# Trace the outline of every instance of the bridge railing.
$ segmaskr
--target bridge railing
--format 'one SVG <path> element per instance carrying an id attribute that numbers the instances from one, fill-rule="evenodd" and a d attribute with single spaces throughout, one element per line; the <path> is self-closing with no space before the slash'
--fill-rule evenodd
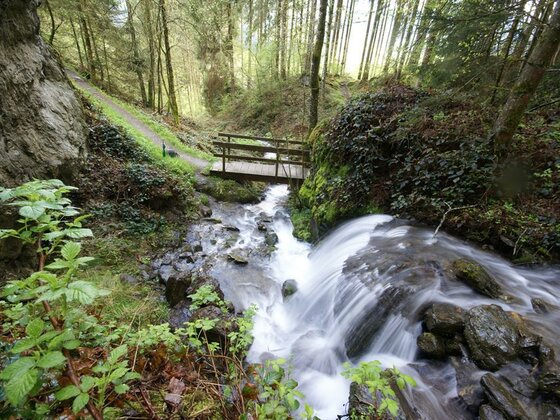
<path id="1" fill-rule="evenodd" d="M 244 161 L 259 162 L 275 165 L 275 176 L 278 177 L 280 167 L 286 164 L 288 165 L 301 166 L 302 174 L 305 168 L 309 166 L 310 160 L 310 154 L 309 150 L 303 149 L 304 142 L 293 140 L 254 136 L 226 133 L 218 133 L 218 136 L 226 139 L 225 141 L 214 141 L 213 144 L 218 152 L 213 153 L 215 157 L 221 158 L 222 162 L 222 171 L 226 173 L 226 163 L 230 161 Z M 263 154 L 268 153 L 275 153 L 275 158 L 269 158 L 261 156 L 240 155 L 231 152 L 236 151 L 258 152 Z M 237 143 L 233 142 L 237 139 L 260 141 L 271 143 L 271 145 L 264 145 Z"/>

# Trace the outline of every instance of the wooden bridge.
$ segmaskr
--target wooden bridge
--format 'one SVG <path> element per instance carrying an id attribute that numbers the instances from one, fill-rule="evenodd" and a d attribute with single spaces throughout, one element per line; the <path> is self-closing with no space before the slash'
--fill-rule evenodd
<path id="1" fill-rule="evenodd" d="M 303 149 L 303 142 L 291 140 L 223 133 L 218 133 L 218 136 L 227 139 L 223 141 L 213 141 L 216 151 L 213 155 L 221 159 L 214 164 L 211 170 L 211 174 L 227 179 L 259 181 L 263 182 L 292 184 L 300 185 L 307 176 L 310 157 L 309 151 Z M 234 142 L 244 139 L 244 143 Z"/>

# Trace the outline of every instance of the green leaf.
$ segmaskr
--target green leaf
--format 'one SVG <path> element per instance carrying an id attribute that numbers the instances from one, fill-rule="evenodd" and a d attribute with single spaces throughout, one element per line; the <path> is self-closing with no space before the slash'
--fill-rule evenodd
<path id="1" fill-rule="evenodd" d="M 74 400 L 72 405 L 72 409 L 75 414 L 79 413 L 87 404 L 89 401 L 89 394 L 85 393 L 80 393 Z"/>
<path id="2" fill-rule="evenodd" d="M 126 354 L 127 354 L 128 348 L 126 344 L 124 344 L 112 350 L 108 358 L 108 362 L 111 364 L 115 364 L 118 360 Z"/>
<path id="3" fill-rule="evenodd" d="M 12 353 L 20 353 L 29 349 L 35 346 L 35 340 L 28 338 L 21 340 L 16 343 L 11 350 Z"/>
<path id="4" fill-rule="evenodd" d="M 63 347 L 66 349 L 71 350 L 75 349 L 79 347 L 81 343 L 80 340 L 76 339 L 72 339 L 74 340 L 70 340 L 63 343 Z"/>
<path id="5" fill-rule="evenodd" d="M 55 261 L 44 267 L 50 270 L 55 270 L 66 269 L 70 267 L 70 263 L 61 259 L 56 259 Z"/>
<path id="6" fill-rule="evenodd" d="M 120 385 L 115 386 L 115 392 L 118 394 L 122 394 L 127 392 L 130 388 L 128 385 L 124 384 L 120 384 Z"/>
<path id="7" fill-rule="evenodd" d="M 72 228 L 66 230 L 66 236 L 73 239 L 81 239 L 87 237 L 92 237 L 93 235 L 91 229 L 81 228 Z"/>
<path id="8" fill-rule="evenodd" d="M 59 401 L 63 401 L 74 397 L 80 394 L 81 392 L 79 388 L 77 386 L 73 385 L 69 385 L 61 389 L 54 394 L 56 399 Z"/>
<path id="9" fill-rule="evenodd" d="M 53 351 L 48 353 L 44 356 L 37 362 L 37 366 L 38 366 L 44 369 L 48 369 L 64 365 L 66 361 L 65 356 L 59 351 Z"/>
<path id="10" fill-rule="evenodd" d="M 109 378 L 112 381 L 114 381 L 122 377 L 127 373 L 129 369 L 127 368 L 118 368 L 116 369 L 110 373 Z"/>
<path id="11" fill-rule="evenodd" d="M 36 338 L 40 337 L 45 327 L 45 324 L 43 320 L 39 318 L 35 318 L 28 324 L 25 330 L 27 335 L 31 338 L 35 339 Z"/>
<path id="12" fill-rule="evenodd" d="M 81 385 L 80 387 L 83 392 L 88 392 L 95 385 L 96 381 L 97 380 L 93 377 L 89 376 L 83 376 L 81 379 Z"/>
<path id="13" fill-rule="evenodd" d="M 66 294 L 68 300 L 71 301 L 77 300 L 80 304 L 91 304 L 96 297 L 104 295 L 104 291 L 100 291 L 95 285 L 89 282 L 79 280 L 69 284 Z"/>
<path id="14" fill-rule="evenodd" d="M 49 232 L 44 235 L 43 238 L 44 239 L 48 241 L 52 241 L 55 239 L 57 239 L 65 236 L 65 233 L 62 231 L 52 231 L 54 232 Z"/>
<path id="15" fill-rule="evenodd" d="M 66 260 L 74 260 L 79 254 L 81 250 L 81 246 L 79 243 L 73 242 L 68 242 L 61 247 L 61 252 L 60 250 L 62 257 Z"/>
<path id="16" fill-rule="evenodd" d="M 23 402 L 34 387 L 39 377 L 39 372 L 37 369 L 33 368 L 22 374 L 19 374 L 13 377 L 5 386 L 5 393 L 7 398 L 11 405 L 18 406 Z"/>
<path id="17" fill-rule="evenodd" d="M 25 206 L 24 206 L 19 209 L 19 213 L 22 217 L 30 219 L 36 220 L 43 215 L 45 211 L 45 207 L 41 205 L 27 205 Z"/>
<path id="18" fill-rule="evenodd" d="M 0 374 L 0 379 L 5 380 L 12 379 L 15 375 L 19 375 L 23 374 L 35 366 L 35 359 L 31 357 L 23 357 L 18 359 L 14 362 L 6 367 Z"/>
<path id="19" fill-rule="evenodd" d="M 67 329 L 52 339 L 48 344 L 48 349 L 50 350 L 57 349 L 61 347 L 64 341 L 73 340 L 75 337 L 71 330 Z"/>

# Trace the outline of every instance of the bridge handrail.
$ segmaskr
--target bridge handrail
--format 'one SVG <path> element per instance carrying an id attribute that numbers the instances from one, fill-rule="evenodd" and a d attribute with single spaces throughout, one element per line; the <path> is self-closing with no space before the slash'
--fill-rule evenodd
<path id="1" fill-rule="evenodd" d="M 302 141 L 293 140 L 289 139 L 278 139 L 274 138 L 257 136 L 245 135 L 229 133 L 219 132 L 218 135 L 220 137 L 243 139 L 253 140 L 266 141 L 280 143 L 285 143 L 302 145 L 306 143 Z"/>
<path id="2" fill-rule="evenodd" d="M 302 174 L 305 167 L 308 166 L 310 158 L 310 151 L 300 147 L 296 149 L 290 148 L 290 145 L 295 145 L 302 146 L 305 142 L 285 139 L 286 140 L 227 133 L 218 133 L 218 137 L 226 137 L 228 141 L 213 141 L 214 146 L 221 149 L 221 154 L 217 152 L 213 155 L 222 159 L 222 172 L 226 174 L 226 161 L 237 160 L 268 162 L 275 164 L 275 177 L 278 178 L 279 169 L 280 165 L 286 164 L 295 165 L 301 165 Z M 231 149 L 238 150 L 254 151 L 264 153 L 268 152 L 277 154 L 275 158 L 232 155 Z M 245 139 L 272 142 L 277 143 L 273 146 L 269 145 L 258 145 L 234 143 L 230 139 Z M 289 158 L 292 156 L 302 158 L 298 161 L 281 159 L 283 154 Z"/>

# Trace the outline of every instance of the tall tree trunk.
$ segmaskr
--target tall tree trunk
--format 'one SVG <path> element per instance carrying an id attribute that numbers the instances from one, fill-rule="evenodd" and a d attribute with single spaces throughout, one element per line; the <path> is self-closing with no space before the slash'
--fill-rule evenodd
<path id="1" fill-rule="evenodd" d="M 79 23 L 80 27 L 83 37 L 83 44 L 85 45 L 87 62 L 89 75 L 93 83 L 97 83 L 97 78 L 96 67 L 94 61 L 93 55 L 93 51 L 90 34 L 88 28 L 85 16 L 85 12 L 81 0 L 79 0 L 77 5 L 79 14 Z"/>
<path id="2" fill-rule="evenodd" d="M 78 54 L 78 56 L 80 64 L 80 70 L 84 70 L 84 65 L 79 39 L 72 19 L 70 16 L 70 23 L 72 31 L 76 46 Z"/>
<path id="3" fill-rule="evenodd" d="M 225 49 L 227 57 L 229 62 L 228 65 L 229 69 L 228 70 L 230 90 L 233 92 L 236 88 L 235 73 L 234 48 L 233 44 L 234 34 L 234 14 L 232 8 L 232 4 L 233 0 L 228 0 L 226 3 L 226 8 L 228 24 Z"/>
<path id="4" fill-rule="evenodd" d="M 432 21 L 432 11 L 434 3 L 434 0 L 426 0 L 423 10 L 420 12 L 421 16 L 419 25 L 409 58 L 407 66 L 410 64 L 414 67 L 418 66 L 421 53 L 427 39 L 427 35 Z"/>
<path id="5" fill-rule="evenodd" d="M 165 50 L 166 66 L 169 105 L 173 118 L 174 124 L 179 125 L 179 113 L 177 100 L 175 90 L 174 72 L 172 63 L 171 48 L 169 38 L 169 33 L 168 20 L 165 0 L 159 0 L 159 4 L 161 13 L 161 21 L 163 32 L 163 38 Z"/>
<path id="6" fill-rule="evenodd" d="M 286 80 L 287 76 L 286 67 L 287 45 L 287 16 L 288 0 L 280 0 L 281 7 L 280 11 L 281 15 L 281 22 L 280 53 L 280 76 L 282 80 Z"/>
<path id="7" fill-rule="evenodd" d="M 332 24 L 333 16 L 334 12 L 335 0 L 330 0 L 330 7 L 329 7 L 327 28 L 325 36 L 325 43 L 326 43 L 323 63 L 322 86 L 323 96 L 325 92 L 325 87 L 326 81 L 328 74 L 328 60 L 330 44 L 330 40 L 332 28 Z"/>
<path id="8" fill-rule="evenodd" d="M 323 45 L 325 32 L 325 25 L 327 10 L 327 6 L 328 0 L 320 0 L 319 14 L 319 18 L 317 30 L 317 34 L 312 57 L 311 66 L 310 86 L 311 88 L 310 112 L 309 121 L 309 135 L 317 124 L 318 120 L 319 83 L 319 71 Z"/>
<path id="9" fill-rule="evenodd" d="M 364 67 L 366 56 L 367 51 L 369 51 L 368 44 L 371 48 L 372 41 L 369 40 L 369 36 L 371 24 L 374 8 L 375 2 L 374 0 L 370 0 L 370 7 L 369 11 L 365 37 L 364 38 L 364 42 L 363 49 L 359 66 L 358 79 L 362 79 L 362 74 Z"/>
<path id="10" fill-rule="evenodd" d="M 418 13 L 419 0 L 415 0 L 413 4 L 412 14 L 408 26 L 408 30 L 406 36 L 406 38 L 402 44 L 401 49 L 401 56 L 399 61 L 397 65 L 397 80 L 400 80 L 402 73 L 403 68 L 408 54 L 411 48 L 410 44 L 416 23 L 417 11 Z M 403 36 L 404 39 L 404 33 Z"/>
<path id="11" fill-rule="evenodd" d="M 103 42 L 103 51 L 105 67 L 105 72 L 107 83 L 107 90 L 110 94 L 111 92 L 111 83 L 109 67 L 107 52 L 106 45 L 106 40 L 104 36 L 102 40 Z"/>
<path id="12" fill-rule="evenodd" d="M 496 122 L 491 138 L 494 143 L 494 147 L 495 153 L 502 158 L 507 152 L 512 142 L 514 134 L 521 120 L 529 102 L 556 52 L 560 43 L 560 0 L 556 0 L 554 11 L 547 27 L 529 58 L 526 65 L 511 91 L 509 97 Z"/>
<path id="13" fill-rule="evenodd" d="M 338 42 L 339 36 L 341 29 L 340 29 L 342 17 L 343 4 L 343 0 L 338 0 L 336 9 L 336 13 L 334 27 L 334 31 L 332 35 L 333 39 L 332 38 L 331 56 L 328 60 L 328 66 L 332 66 L 336 56 L 336 51 L 338 47 Z"/>
<path id="14" fill-rule="evenodd" d="M 93 31 L 93 28 L 88 15 L 86 19 L 87 23 L 87 27 L 89 31 L 91 38 L 91 43 L 93 46 L 93 50 L 95 57 L 95 62 L 94 60 L 95 67 L 99 69 L 100 75 L 101 85 L 103 86 L 105 78 L 104 75 L 104 68 L 102 64 L 102 60 L 100 58 L 99 52 L 96 39 L 97 38 Z"/>
<path id="15" fill-rule="evenodd" d="M 525 5 L 527 0 L 520 1 L 520 3 L 513 21 L 507 38 L 504 45 L 503 52 L 504 57 L 497 76 L 494 88 L 492 94 L 490 103 L 492 106 L 495 102 L 496 96 L 501 83 L 504 72 L 507 65 L 510 52 L 514 37 L 517 31 L 520 20 L 524 10 Z"/>
<path id="16" fill-rule="evenodd" d="M 372 55 L 368 60 L 369 66 L 374 66 L 383 61 L 381 55 L 383 50 L 382 46 L 384 45 L 385 35 L 387 28 L 390 23 L 389 15 L 390 15 L 390 2 L 381 2 L 383 5 L 384 10 L 383 10 L 378 13 L 383 13 L 381 19 L 382 19 L 378 24 L 376 30 L 376 37 L 374 43 L 374 50 L 372 51 Z M 374 55 L 373 51 L 375 51 Z"/>
<path id="17" fill-rule="evenodd" d="M 383 0 L 378 0 L 376 9 L 375 14 L 374 24 L 370 36 L 369 43 L 367 53 L 365 60 L 364 65 L 360 79 L 365 81 L 369 79 L 375 42 L 378 35 L 380 22 L 380 10 L 383 5 Z"/>
<path id="18" fill-rule="evenodd" d="M 355 7 L 356 0 L 351 0 L 351 6 L 348 20 L 347 25 L 345 42 L 344 44 L 341 65 L 341 74 L 343 74 L 346 66 L 350 38 L 353 25 L 353 22 Z"/>
<path id="19" fill-rule="evenodd" d="M 133 16 L 133 10 L 131 5 L 130 0 L 126 0 L 126 4 L 128 16 L 128 21 L 130 33 L 133 52 L 133 66 L 138 79 L 139 87 L 140 92 L 143 106 L 147 106 L 147 98 L 142 70 L 142 61 L 139 54 L 138 44 L 136 38 L 136 32 L 134 27 Z"/>
<path id="20" fill-rule="evenodd" d="M 312 0 L 311 4 L 309 22 L 308 36 L 307 45 L 307 52 L 305 62 L 305 73 L 309 75 L 312 60 L 313 46 L 313 41 L 315 34 L 315 23 L 317 4 L 317 0 Z"/>
<path id="21" fill-rule="evenodd" d="M 253 46 L 252 40 L 253 34 L 253 16 L 254 12 L 253 7 L 253 0 L 249 0 L 248 28 L 248 61 L 247 84 L 247 88 L 251 88 L 252 74 L 252 58 L 253 50 L 252 52 Z"/>
<path id="22" fill-rule="evenodd" d="M 57 28 L 56 24 L 55 23 L 54 15 L 52 9 L 48 0 L 45 0 L 45 5 L 47 9 L 50 18 L 51 24 L 51 28 L 48 43 L 51 45 L 53 45 L 54 40 Z"/>
<path id="23" fill-rule="evenodd" d="M 292 0 L 291 16 L 290 31 L 288 39 L 289 43 L 288 49 L 287 64 L 287 69 L 288 75 L 291 75 L 292 61 L 292 54 L 295 48 L 294 42 L 295 38 L 294 31 L 295 30 L 296 0 Z"/>
<path id="24" fill-rule="evenodd" d="M 402 6 L 403 0 L 397 0 L 395 12 L 393 28 L 392 29 L 388 47 L 387 49 L 386 58 L 385 64 L 383 69 L 383 73 L 387 73 L 389 69 L 391 63 L 391 59 L 395 45 L 396 40 L 400 30 L 400 24 L 402 16 Z"/>
<path id="25" fill-rule="evenodd" d="M 150 2 L 146 1 L 142 1 L 145 33 L 148 41 L 148 58 L 149 62 L 148 69 L 148 85 L 147 100 L 148 106 L 152 109 L 156 109 L 156 55 L 157 47 L 154 34 L 155 30 L 152 18 L 152 10 Z"/>

